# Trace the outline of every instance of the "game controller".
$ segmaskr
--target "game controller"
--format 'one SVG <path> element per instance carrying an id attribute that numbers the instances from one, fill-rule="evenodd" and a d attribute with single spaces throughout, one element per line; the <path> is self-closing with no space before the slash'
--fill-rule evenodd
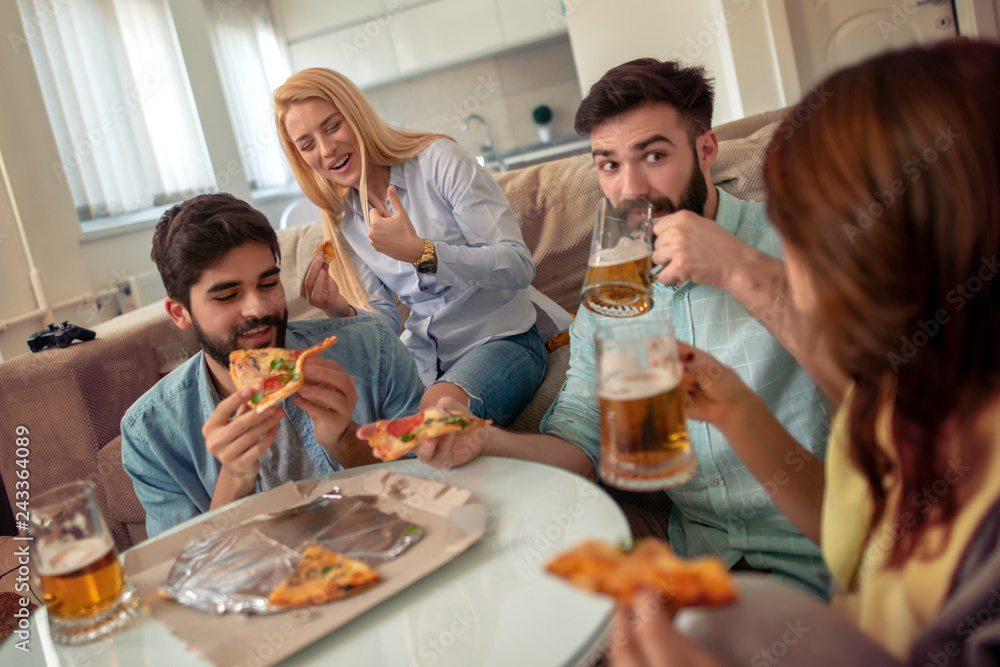
<path id="1" fill-rule="evenodd" d="M 97 334 L 93 331 L 65 321 L 58 328 L 54 323 L 50 323 L 46 329 L 37 332 L 28 337 L 27 343 L 32 352 L 37 352 L 50 347 L 66 348 L 76 340 L 84 342 L 94 339 Z"/>

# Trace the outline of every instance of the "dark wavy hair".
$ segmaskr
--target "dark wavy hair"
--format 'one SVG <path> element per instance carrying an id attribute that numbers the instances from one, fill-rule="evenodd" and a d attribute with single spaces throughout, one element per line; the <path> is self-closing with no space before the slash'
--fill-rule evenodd
<path id="1" fill-rule="evenodd" d="M 693 146 L 696 138 L 711 128 L 714 102 L 714 91 L 712 83 L 702 67 L 685 67 L 674 61 L 662 62 L 653 58 L 643 58 L 630 61 L 611 69 L 593 85 L 577 110 L 574 127 L 579 136 L 589 136 L 594 128 L 610 118 L 648 103 L 667 103 L 676 108 L 687 127 L 689 140 Z"/>
<path id="2" fill-rule="evenodd" d="M 154 231 L 151 257 L 157 266 L 168 296 L 177 300 L 190 310 L 190 288 L 199 278 L 202 271 L 212 266 L 232 250 L 249 243 L 257 243 L 268 246 L 276 262 L 280 261 L 280 249 L 276 233 L 267 218 L 249 204 L 227 193 L 199 195 L 167 210 L 158 222 Z"/>
<path id="3" fill-rule="evenodd" d="M 876 511 L 873 527 L 884 517 L 890 490 L 901 487 L 900 525 L 915 524 L 895 541 L 888 563 L 899 567 L 934 526 L 949 528 L 970 485 L 979 483 L 973 474 L 937 493 L 956 457 L 973 465 L 985 445 L 974 421 L 1000 389 L 1000 287 L 995 263 L 1000 244 L 1000 44 L 963 40 L 887 53 L 837 73 L 816 89 L 824 91 L 825 103 L 806 106 L 809 96 L 787 115 L 776 133 L 764 166 L 769 215 L 786 242 L 807 264 L 818 298 L 815 327 L 827 337 L 835 361 L 855 383 L 848 406 L 852 456 L 872 486 Z M 879 411 L 891 406 L 891 451 L 879 447 Z M 934 501 L 902 518 L 908 502 L 918 507 L 919 494 L 934 488 Z"/>

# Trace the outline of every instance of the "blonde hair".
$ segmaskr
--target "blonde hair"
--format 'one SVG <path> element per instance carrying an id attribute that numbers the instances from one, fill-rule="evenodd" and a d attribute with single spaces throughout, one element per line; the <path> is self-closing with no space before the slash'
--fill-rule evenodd
<path id="1" fill-rule="evenodd" d="M 274 92 L 276 131 L 297 182 L 308 199 L 322 210 L 325 239 L 332 242 L 336 250 L 336 259 L 330 266 L 330 274 L 347 300 L 358 309 L 370 309 L 369 297 L 345 251 L 347 243 L 338 227 L 344 216 L 344 201 L 351 188 L 333 183 L 308 165 L 285 128 L 285 118 L 290 108 L 297 103 L 313 97 L 326 100 L 335 105 L 356 136 L 361 157 L 361 176 L 359 191 L 366 226 L 370 226 L 368 210 L 367 181 L 368 161 L 377 166 L 392 166 L 421 153 L 437 139 L 451 139 L 448 135 L 406 130 L 387 124 L 378 116 L 370 102 L 356 85 L 340 73 L 326 68 L 309 68 L 294 74 Z"/>

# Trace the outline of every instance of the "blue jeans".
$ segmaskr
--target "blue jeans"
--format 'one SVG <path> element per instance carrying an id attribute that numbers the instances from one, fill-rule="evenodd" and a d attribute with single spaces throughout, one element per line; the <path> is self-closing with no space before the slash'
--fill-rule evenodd
<path id="1" fill-rule="evenodd" d="M 540 384 L 547 367 L 548 356 L 536 327 L 532 327 L 524 333 L 490 341 L 467 352 L 445 372 L 438 377 L 438 382 L 451 382 L 463 388 L 469 396 L 471 412 L 479 418 L 492 419 L 494 424 L 504 426 L 511 422 L 529 402 Z"/>

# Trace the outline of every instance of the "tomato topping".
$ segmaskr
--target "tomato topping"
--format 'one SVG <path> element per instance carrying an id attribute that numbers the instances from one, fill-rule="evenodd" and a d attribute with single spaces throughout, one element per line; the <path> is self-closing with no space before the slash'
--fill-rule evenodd
<path id="1" fill-rule="evenodd" d="M 423 411 L 413 416 L 391 421 L 387 424 L 387 432 L 394 437 L 400 437 L 408 433 L 421 424 L 423 420 Z"/>
<path id="2" fill-rule="evenodd" d="M 281 388 L 285 383 L 281 381 L 280 376 L 271 376 L 266 379 L 264 383 L 263 390 L 266 393 L 270 393 L 275 391 Z"/>

